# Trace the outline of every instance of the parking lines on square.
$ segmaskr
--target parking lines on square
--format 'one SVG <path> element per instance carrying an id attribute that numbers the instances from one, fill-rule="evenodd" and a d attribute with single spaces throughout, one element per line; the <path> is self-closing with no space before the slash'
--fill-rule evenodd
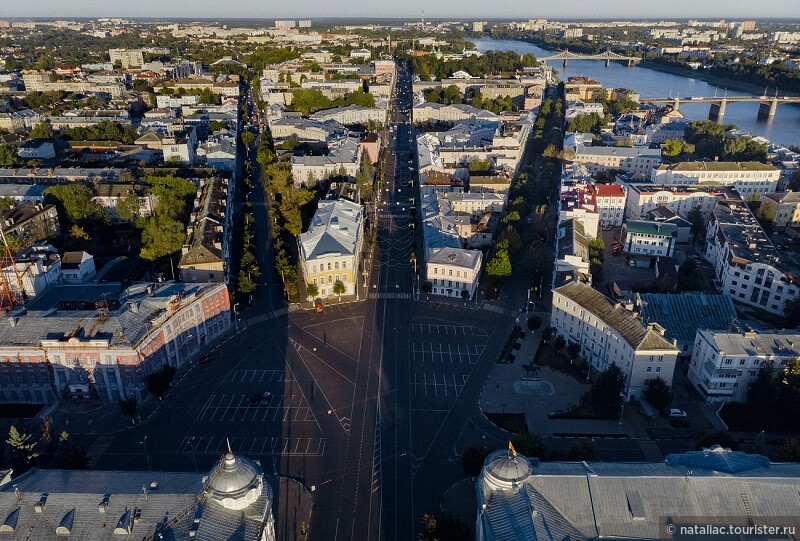
<path id="1" fill-rule="evenodd" d="M 235 370 L 227 375 L 223 381 L 228 382 L 283 382 L 287 381 L 284 377 L 284 370 Z"/>
<path id="2" fill-rule="evenodd" d="M 273 422 L 302 421 L 315 422 L 315 418 L 308 404 L 301 395 L 275 395 L 268 406 L 250 405 L 250 397 L 243 395 L 211 395 L 199 412 L 196 420 L 204 422 L 212 421 L 233 422 Z"/>
<path id="3" fill-rule="evenodd" d="M 460 364 L 476 364 L 483 352 L 485 347 L 484 345 L 465 344 L 459 343 L 421 342 L 412 342 L 411 347 L 411 351 L 414 362 L 418 361 L 425 365 L 431 363 Z"/>
<path id="4" fill-rule="evenodd" d="M 302 437 L 290 438 L 262 436 L 258 437 L 250 436 L 241 436 L 229 438 L 213 436 L 204 436 L 194 437 L 186 436 L 177 449 L 178 453 L 191 454 L 222 454 L 227 451 L 228 443 L 234 452 L 249 455 L 291 455 L 320 456 L 324 454 L 325 446 L 325 439 L 320 437 Z"/>
<path id="5" fill-rule="evenodd" d="M 457 337 L 455 336 L 475 336 L 484 337 L 488 336 L 485 330 L 473 326 L 457 325 L 427 324 L 416 323 L 411 325 L 411 330 L 412 334 L 426 333 L 434 335 Z"/>
<path id="6" fill-rule="evenodd" d="M 453 374 L 418 372 L 412 372 L 410 384 L 412 388 L 413 395 L 417 397 L 446 398 L 455 398 L 459 396 L 469 377 L 468 373 L 459 375 Z"/>

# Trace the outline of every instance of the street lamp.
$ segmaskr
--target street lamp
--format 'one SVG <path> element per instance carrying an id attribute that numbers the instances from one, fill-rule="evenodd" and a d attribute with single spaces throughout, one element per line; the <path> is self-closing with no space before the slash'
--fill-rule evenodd
<path id="1" fill-rule="evenodd" d="M 626 396 L 623 390 L 621 393 L 620 391 L 621 405 L 620 418 L 618 424 L 619 427 L 623 426 L 622 425 L 622 420 L 626 399 L 625 401 Z"/>
<path id="2" fill-rule="evenodd" d="M 192 445 L 195 438 L 193 435 L 189 441 L 189 444 L 192 454 L 193 463 L 194 467 L 194 471 L 197 472 L 198 470 L 195 453 L 196 449 L 194 445 Z"/>
<path id="3" fill-rule="evenodd" d="M 235 322 L 235 328 L 238 333 L 238 316 L 237 311 L 236 309 L 239 304 L 238 302 L 233 304 L 233 314 Z"/>
<path id="4" fill-rule="evenodd" d="M 143 446 L 148 468 L 148 471 L 152 471 L 152 469 L 149 454 L 147 451 L 146 442 L 148 436 L 144 436 L 143 440 L 140 442 Z"/>

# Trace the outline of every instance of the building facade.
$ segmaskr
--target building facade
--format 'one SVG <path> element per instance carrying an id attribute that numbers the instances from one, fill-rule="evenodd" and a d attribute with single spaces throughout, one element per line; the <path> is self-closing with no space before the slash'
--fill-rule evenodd
<path id="1" fill-rule="evenodd" d="M 642 184 L 628 184 L 626 195 L 626 219 L 640 219 L 650 211 L 661 206 L 668 208 L 685 218 L 692 209 L 698 208 L 705 218 L 709 217 L 717 202 L 732 199 L 739 199 L 738 195 L 729 188 L 719 185 L 685 186 Z"/>
<path id="2" fill-rule="evenodd" d="M 478 250 L 469 250 L 458 248 L 443 248 L 435 251 L 429 258 L 426 264 L 426 273 L 428 281 L 432 284 L 432 294 L 458 298 L 470 299 L 474 297 L 478 284 L 482 263 L 482 253 Z"/>
<path id="3" fill-rule="evenodd" d="M 758 162 L 705 162 L 683 162 L 675 164 L 665 164 L 654 169 L 650 175 L 650 179 L 653 184 L 688 186 L 700 184 L 713 184 L 734 187 L 742 198 L 755 197 L 768 193 L 774 192 L 780 179 L 780 170 L 774 166 Z"/>
<path id="4" fill-rule="evenodd" d="M 800 271 L 782 260 L 781 256 L 746 205 L 734 203 L 727 204 L 719 203 L 715 206 L 707 228 L 705 258 L 714 265 L 716 281 L 721 292 L 729 295 L 736 301 L 761 309 L 778 316 L 783 316 L 786 302 L 800 297 Z"/>
<path id="5" fill-rule="evenodd" d="M 636 254 L 671 257 L 674 253 L 675 246 L 678 239 L 678 227 L 674 224 L 661 222 L 638 220 L 627 220 L 622 227 L 621 239 L 625 252 L 632 254 Z"/>
<path id="6" fill-rule="evenodd" d="M 302 266 L 306 283 L 317 285 L 319 298 L 334 297 L 340 295 L 353 295 L 357 293 L 357 282 L 359 278 L 361 253 L 363 242 L 363 206 L 344 199 L 321 200 L 307 231 L 299 236 L 298 241 Z M 337 284 L 342 284 L 344 290 L 340 293 L 336 292 Z"/>
<path id="7" fill-rule="evenodd" d="M 779 228 L 794 227 L 800 225 L 800 192 L 790 192 L 780 192 L 765 194 L 761 199 L 760 212 L 766 215 L 771 214 L 774 226 Z"/>
<path id="8" fill-rule="evenodd" d="M 121 292 L 119 284 L 79 285 L 57 285 L 28 305 L 24 311 L 12 312 L 0 327 L 0 402 L 53 404 L 63 396 L 97 396 L 103 401 L 113 402 L 132 395 L 142 400 L 146 376 L 159 370 L 165 365 L 182 368 L 204 346 L 222 335 L 231 327 L 228 289 L 222 284 L 166 284 L 137 284 Z"/>
<path id="9" fill-rule="evenodd" d="M 787 365 L 800 356 L 800 334 L 794 331 L 759 333 L 750 331 L 740 332 L 705 330 L 698 330 L 695 339 L 688 374 L 689 380 L 707 402 L 745 401 L 749 390 L 762 369 L 770 369 L 775 377 L 787 369 Z"/>
<path id="10" fill-rule="evenodd" d="M 674 342 L 669 342 L 664 336 L 664 329 L 656 324 L 645 324 L 622 306 L 613 304 L 604 296 L 590 286 L 579 282 L 571 282 L 553 290 L 552 310 L 550 323 L 557 333 L 569 341 L 580 345 L 580 355 L 590 366 L 593 373 L 603 372 L 613 363 L 617 364 L 626 378 L 625 394 L 627 399 L 641 396 L 648 380 L 659 377 L 671 385 L 679 350 Z"/>

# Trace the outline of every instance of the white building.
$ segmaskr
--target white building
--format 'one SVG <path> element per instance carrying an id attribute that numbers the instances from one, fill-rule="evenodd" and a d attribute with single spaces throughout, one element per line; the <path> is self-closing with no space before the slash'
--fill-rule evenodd
<path id="1" fill-rule="evenodd" d="M 426 263 L 426 279 L 432 283 L 432 294 L 458 298 L 472 299 L 477 289 L 481 270 L 482 260 L 482 252 L 478 250 L 470 250 L 458 248 L 445 247 L 437 250 L 433 250 Z"/>
<path id="2" fill-rule="evenodd" d="M 722 293 L 728 294 L 737 301 L 766 311 L 778 316 L 784 316 L 784 302 L 797 299 L 800 294 L 800 271 L 784 260 L 745 204 L 731 202 L 727 204 L 720 203 L 715 206 L 707 229 L 705 258 L 715 266 L 715 278 Z"/>
<path id="3" fill-rule="evenodd" d="M 557 333 L 569 341 L 580 344 L 581 356 L 590 364 L 593 373 L 605 371 L 613 362 L 619 366 L 626 377 L 626 398 L 640 397 L 648 380 L 659 376 L 671 385 L 676 361 L 679 351 L 676 345 L 664 339 L 664 329 L 656 324 L 645 324 L 622 306 L 613 304 L 604 296 L 590 286 L 579 282 L 572 282 L 553 290 L 552 311 L 550 324 L 555 328 Z"/>
<path id="4" fill-rule="evenodd" d="M 582 115 L 598 114 L 602 120 L 605 114 L 603 104 L 598 102 L 568 101 L 565 116 L 566 120 Z"/>
<path id="5" fill-rule="evenodd" d="M 638 147 L 631 148 L 625 147 L 600 147 L 578 146 L 574 148 L 574 162 L 584 164 L 591 173 L 603 172 L 611 170 L 621 170 L 637 178 L 648 178 L 653 170 L 661 164 L 661 150 Z"/>
<path id="6" fill-rule="evenodd" d="M 625 252 L 632 254 L 636 254 L 671 257 L 674 253 L 678 235 L 678 227 L 672 223 L 638 220 L 627 220 L 622 227 L 621 239 Z"/>
<path id="7" fill-rule="evenodd" d="M 387 110 L 383 108 L 372 108 L 355 105 L 346 106 L 323 110 L 317 112 L 311 115 L 310 119 L 322 122 L 331 120 L 344 125 L 367 124 L 371 122 L 385 123 Z"/>
<path id="8" fill-rule="evenodd" d="M 321 156 L 293 156 L 291 159 L 293 180 L 296 186 L 308 183 L 313 183 L 335 175 L 343 173 L 354 178 L 359 170 L 362 151 L 362 147 L 357 139 L 346 138 L 330 143 L 328 154 Z"/>
<path id="9" fill-rule="evenodd" d="M 55 157 L 55 151 L 53 143 L 51 141 L 41 140 L 30 140 L 20 146 L 17 152 L 18 156 L 23 159 L 49 159 Z"/>
<path id="10" fill-rule="evenodd" d="M 688 375 L 690 381 L 707 402 L 745 401 L 750 388 L 763 368 L 770 367 L 774 376 L 782 373 L 790 362 L 800 357 L 800 334 L 795 331 L 774 331 L 763 334 L 749 331 L 741 333 L 709 330 L 698 330 L 694 343 Z"/>
<path id="11" fill-rule="evenodd" d="M 800 226 L 800 192 L 793 192 L 789 191 L 766 194 L 761 198 L 761 203 L 760 212 L 771 213 L 775 227 L 782 228 Z"/>
<path id="12" fill-rule="evenodd" d="M 196 151 L 198 144 L 196 132 L 193 126 L 188 126 L 182 129 L 162 138 L 162 150 L 164 162 L 179 162 L 193 164 L 196 159 Z"/>
<path id="13" fill-rule="evenodd" d="M 333 291 L 338 282 L 344 285 L 344 295 L 356 295 L 357 284 L 363 240 L 363 206 L 343 199 L 321 201 L 307 231 L 298 237 L 301 261 L 306 283 L 317 285 L 320 298 L 334 297 L 339 294 Z"/>
<path id="14" fill-rule="evenodd" d="M 736 200 L 740 197 L 730 189 L 720 185 L 708 184 L 700 186 L 671 186 L 647 184 L 629 184 L 627 188 L 626 207 L 626 218 L 631 219 L 640 219 L 648 212 L 658 207 L 666 207 L 685 218 L 692 209 L 698 208 L 705 217 L 709 217 L 717 202 L 728 200 Z"/>
<path id="15" fill-rule="evenodd" d="M 616 184 L 590 184 L 585 188 L 589 195 L 585 204 L 593 206 L 599 217 L 600 223 L 604 225 L 621 226 L 625 214 L 626 200 L 626 194 L 620 185 Z"/>
<path id="16" fill-rule="evenodd" d="M 142 66 L 144 62 L 143 53 L 141 49 L 109 49 L 108 51 L 112 65 L 118 63 L 120 64 L 122 68 L 137 68 Z"/>
<path id="17" fill-rule="evenodd" d="M 453 122 L 471 120 L 491 121 L 494 122 L 498 121 L 497 115 L 483 109 L 478 109 L 466 104 L 460 104 L 446 105 L 428 102 L 413 106 L 413 119 L 415 123 L 436 122 Z"/>
<path id="18" fill-rule="evenodd" d="M 350 52 L 350 59 L 360 59 L 368 61 L 371 60 L 372 53 L 369 49 L 365 49 L 355 49 Z"/>
<path id="19" fill-rule="evenodd" d="M 685 186 L 709 183 L 719 185 L 733 187 L 738 191 L 742 198 L 761 195 L 775 191 L 780 177 L 780 170 L 773 165 L 756 162 L 707 162 L 683 162 L 675 164 L 665 164 L 654 169 L 650 175 L 650 179 L 653 184 L 674 185 L 681 185 Z"/>

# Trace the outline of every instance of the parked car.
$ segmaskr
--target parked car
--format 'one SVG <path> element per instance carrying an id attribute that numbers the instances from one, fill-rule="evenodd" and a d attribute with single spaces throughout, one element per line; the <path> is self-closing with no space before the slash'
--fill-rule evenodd
<path id="1" fill-rule="evenodd" d="M 606 225 L 602 227 L 603 231 L 611 231 L 613 228 L 614 227 L 610 225 Z"/>
<path id="2" fill-rule="evenodd" d="M 270 404 L 272 397 L 272 393 L 268 391 L 266 391 L 261 394 L 259 405 L 262 406 L 267 406 Z"/>
<path id="3" fill-rule="evenodd" d="M 629 267 L 636 267 L 636 261 L 632 259 L 631 258 L 628 262 Z"/>
<path id="4" fill-rule="evenodd" d="M 670 408 L 668 412 L 668 416 L 674 418 L 686 418 L 688 414 L 684 411 L 680 409 L 676 408 Z"/>

